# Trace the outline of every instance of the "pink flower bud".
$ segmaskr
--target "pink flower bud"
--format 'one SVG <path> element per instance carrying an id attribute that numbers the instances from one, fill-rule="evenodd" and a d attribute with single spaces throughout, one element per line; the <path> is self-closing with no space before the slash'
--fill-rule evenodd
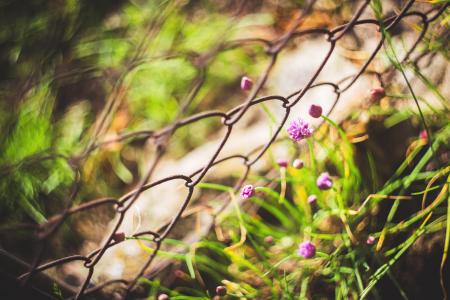
<path id="1" fill-rule="evenodd" d="M 272 244 L 274 240 L 274 239 L 273 237 L 269 235 L 270 236 L 267 236 L 264 238 L 264 242 L 268 244 Z"/>
<path id="2" fill-rule="evenodd" d="M 240 85 L 242 90 L 246 91 L 251 90 L 253 85 L 253 81 L 249 78 L 247 76 L 243 76 L 241 80 L 241 84 Z"/>
<path id="3" fill-rule="evenodd" d="M 158 300 L 169 300 L 170 299 L 168 295 L 166 294 L 161 294 L 158 296 Z"/>
<path id="4" fill-rule="evenodd" d="M 420 139 L 427 140 L 428 138 L 428 134 L 426 130 L 422 130 L 419 135 Z"/>
<path id="5" fill-rule="evenodd" d="M 247 199 L 253 196 L 255 192 L 253 185 L 245 185 L 242 189 L 240 194 L 243 199 Z"/>
<path id="6" fill-rule="evenodd" d="M 279 159 L 278 158 L 277 163 L 280 167 L 285 168 L 287 167 L 288 163 L 285 159 Z"/>
<path id="7" fill-rule="evenodd" d="M 217 286 L 216 289 L 216 294 L 220 296 L 225 296 L 227 294 L 227 290 L 225 286 Z"/>
<path id="8" fill-rule="evenodd" d="M 313 194 L 309 196 L 308 196 L 307 200 L 309 204 L 315 204 L 317 200 L 317 196 Z"/>
<path id="9" fill-rule="evenodd" d="M 316 252 L 316 249 L 314 244 L 309 241 L 305 241 L 299 245 L 298 251 L 298 255 L 303 257 L 306 258 L 310 258 L 314 256 Z"/>
<path id="10" fill-rule="evenodd" d="M 366 244 L 369 245 L 373 245 L 375 243 L 375 239 L 376 240 L 374 236 L 369 235 L 366 241 Z"/>
<path id="11" fill-rule="evenodd" d="M 329 172 L 324 172 L 319 175 L 316 181 L 317 186 L 322 190 L 326 190 L 331 189 L 332 185 L 333 187 L 333 182 L 331 178 L 328 173 Z"/>
<path id="12" fill-rule="evenodd" d="M 293 167 L 297 169 L 300 169 L 304 167 L 304 163 L 303 161 L 299 159 L 295 159 L 293 163 Z"/>
<path id="13" fill-rule="evenodd" d="M 187 274 L 181 270 L 178 269 L 174 271 L 174 276 L 180 278 L 186 278 L 186 276 Z"/>
<path id="14" fill-rule="evenodd" d="M 312 104 L 309 109 L 309 115 L 314 118 L 320 118 L 322 114 L 322 107 L 319 105 Z"/>
<path id="15" fill-rule="evenodd" d="M 112 237 L 113 241 L 117 242 L 121 242 L 125 240 L 125 233 L 123 232 L 117 232 L 115 233 L 114 233 Z"/>
<path id="16" fill-rule="evenodd" d="M 370 90 L 370 97 L 371 101 L 377 101 L 384 97 L 385 95 L 385 89 L 382 87 L 377 87 Z"/>

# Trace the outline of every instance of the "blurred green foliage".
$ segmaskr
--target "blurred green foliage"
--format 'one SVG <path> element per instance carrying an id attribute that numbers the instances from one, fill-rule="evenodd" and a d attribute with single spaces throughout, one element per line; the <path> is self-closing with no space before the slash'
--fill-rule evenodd
<path id="1" fill-rule="evenodd" d="M 1 4 L 0 23 L 0 82 L 2 101 L 0 107 L 0 173 L 0 207 L 5 225 L 12 220 L 21 220 L 25 215 L 42 224 L 48 215 L 61 209 L 69 199 L 70 189 L 74 181 L 78 157 L 92 140 L 94 123 L 110 99 L 120 92 L 120 105 L 116 107 L 106 129 L 107 135 L 98 137 L 101 141 L 110 136 L 138 130 L 156 130 L 173 122 L 183 102 L 197 81 L 204 81 L 197 95 L 187 107 L 185 115 L 208 108 L 226 110 L 240 102 L 238 81 L 242 74 L 255 75 L 260 71 L 264 53 L 262 47 L 256 49 L 236 48 L 217 53 L 216 45 L 231 39 L 242 27 L 261 24 L 270 25 L 274 22 L 269 14 L 255 12 L 236 22 L 232 17 L 233 9 L 223 12 L 222 8 L 206 1 L 199 3 L 168 1 L 61 1 L 57 3 L 35 0 L 26 2 L 10 1 Z M 139 177 L 145 150 L 131 145 L 100 149 L 81 162 L 82 185 L 75 202 L 106 195 L 122 195 Z M 206 137 L 218 128 L 214 119 L 192 125 L 188 130 L 180 131 L 172 143 L 170 155 L 179 156 L 204 142 Z"/>

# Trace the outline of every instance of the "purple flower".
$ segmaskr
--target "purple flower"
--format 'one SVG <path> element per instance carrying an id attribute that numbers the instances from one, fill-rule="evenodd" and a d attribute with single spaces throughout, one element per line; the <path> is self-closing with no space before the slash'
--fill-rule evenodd
<path id="1" fill-rule="evenodd" d="M 247 199 L 253 196 L 255 192 L 253 185 L 245 185 L 242 189 L 240 194 L 243 199 Z"/>
<path id="2" fill-rule="evenodd" d="M 298 255 L 301 256 L 305 258 L 310 258 L 314 256 L 316 252 L 316 248 L 314 244 L 309 241 L 305 241 L 300 244 L 299 245 L 298 251 Z"/>
<path id="3" fill-rule="evenodd" d="M 307 200 L 309 204 L 315 204 L 317 200 L 317 196 L 313 194 L 309 196 L 308 196 Z"/>
<path id="4" fill-rule="evenodd" d="M 312 104 L 309 109 L 309 115 L 314 118 L 320 118 L 322 114 L 322 107 L 319 105 Z"/>
<path id="5" fill-rule="evenodd" d="M 327 190 L 331 188 L 333 184 L 332 180 L 327 171 L 323 173 L 321 173 L 318 177 L 316 183 L 319 189 L 323 190 Z"/>
<path id="6" fill-rule="evenodd" d="M 292 140 L 297 141 L 297 142 L 312 135 L 312 131 L 307 122 L 299 118 L 298 120 L 294 120 L 290 125 L 287 130 L 288 133 Z"/>
<path id="7" fill-rule="evenodd" d="M 241 81 L 240 85 L 242 90 L 246 91 L 251 90 L 252 86 L 253 86 L 253 82 L 249 77 L 245 76 L 243 76 L 241 80 Z"/>
<path id="8" fill-rule="evenodd" d="M 299 159 L 295 159 L 293 163 L 293 167 L 297 169 L 299 169 L 303 168 L 304 164 L 304 162 L 303 161 Z"/>
<path id="9" fill-rule="evenodd" d="M 370 90 L 370 99 L 373 101 L 377 101 L 384 97 L 385 95 L 385 89 L 382 87 L 377 87 Z"/>
<path id="10" fill-rule="evenodd" d="M 375 242 L 375 238 L 376 237 L 369 235 L 366 241 L 366 244 L 369 245 L 373 245 Z"/>
<path id="11" fill-rule="evenodd" d="M 287 160 L 283 159 L 279 159 L 278 158 L 277 163 L 280 167 L 286 168 L 288 164 Z"/>

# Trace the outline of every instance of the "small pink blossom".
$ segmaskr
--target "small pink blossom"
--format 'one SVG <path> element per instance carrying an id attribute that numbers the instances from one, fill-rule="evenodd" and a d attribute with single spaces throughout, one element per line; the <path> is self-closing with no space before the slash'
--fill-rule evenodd
<path id="1" fill-rule="evenodd" d="M 315 204 L 317 201 L 317 196 L 313 194 L 309 196 L 308 196 L 307 200 L 309 204 Z"/>
<path id="2" fill-rule="evenodd" d="M 370 235 L 369 235 L 366 241 L 367 246 L 368 245 L 372 245 L 374 244 L 376 239 L 375 238 L 374 236 Z"/>
<path id="3" fill-rule="evenodd" d="M 298 255 L 303 257 L 306 258 L 310 258 L 314 256 L 316 252 L 316 248 L 314 244 L 309 241 L 303 241 L 299 246 L 298 251 Z"/>
<path id="4" fill-rule="evenodd" d="M 220 286 L 222 285 L 216 287 L 216 294 L 220 296 L 225 296 L 227 294 L 227 290 L 225 286 Z"/>
<path id="5" fill-rule="evenodd" d="M 253 81 L 248 77 L 247 76 L 243 76 L 241 80 L 241 81 L 240 85 L 242 90 L 246 91 L 251 90 L 253 85 Z"/>
<path id="6" fill-rule="evenodd" d="M 268 244 L 272 244 L 274 242 L 274 238 L 273 237 L 269 235 L 268 237 L 267 235 L 264 239 L 264 242 Z"/>
<path id="7" fill-rule="evenodd" d="M 420 139 L 427 140 L 428 138 L 428 134 L 426 130 L 422 130 L 419 135 Z"/>
<path id="8" fill-rule="evenodd" d="M 384 97 L 386 95 L 385 93 L 385 89 L 382 87 L 377 87 L 370 90 L 370 97 L 371 101 L 377 101 Z"/>
<path id="9" fill-rule="evenodd" d="M 278 159 L 277 162 L 277 164 L 281 167 L 285 168 L 289 165 L 288 164 L 287 160 L 283 159 Z"/>
<path id="10" fill-rule="evenodd" d="M 186 276 L 187 274 L 181 270 L 177 269 L 178 270 L 175 270 L 173 274 L 174 274 L 175 277 L 182 278 L 186 278 Z"/>
<path id="11" fill-rule="evenodd" d="M 327 190 L 331 188 L 333 185 L 332 179 L 331 178 L 328 173 L 329 172 L 324 172 L 319 175 L 316 181 L 316 183 L 319 189 L 323 190 Z"/>
<path id="12" fill-rule="evenodd" d="M 292 165 L 293 165 L 294 168 L 299 169 L 303 168 L 304 167 L 304 163 L 303 161 L 299 159 L 295 159 Z"/>
<path id="13" fill-rule="evenodd" d="M 242 189 L 240 194 L 243 199 L 247 199 L 251 197 L 255 194 L 255 190 L 253 186 L 254 185 L 245 185 Z"/>
<path id="14" fill-rule="evenodd" d="M 158 300 L 169 300 L 170 299 L 168 295 L 166 294 L 161 294 L 158 296 Z"/>

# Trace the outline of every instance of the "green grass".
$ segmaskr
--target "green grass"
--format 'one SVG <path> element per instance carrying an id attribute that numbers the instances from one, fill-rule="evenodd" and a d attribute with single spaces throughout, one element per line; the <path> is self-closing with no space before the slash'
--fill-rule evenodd
<path id="1" fill-rule="evenodd" d="M 386 277 L 395 284 L 401 296 L 407 300 L 407 295 L 395 277 L 394 266 L 420 236 L 447 228 L 445 251 L 448 247 L 448 212 L 443 207 L 448 199 L 448 184 L 438 184 L 439 180 L 448 176 L 449 167 L 423 172 L 424 165 L 432 159 L 432 151 L 428 145 L 422 143 L 399 167 L 388 181 L 375 192 L 375 196 L 360 209 L 361 204 L 371 192 L 370 185 L 364 186 L 362 177 L 354 160 L 354 146 L 349 142 L 343 129 L 326 117 L 328 131 L 337 131 L 340 137 L 338 141 L 309 139 L 308 143 L 310 151 L 305 153 L 303 159 L 310 162 L 301 171 L 288 166 L 285 178 L 289 192 L 281 202 L 280 189 L 283 178 L 250 177 L 270 183 L 256 188 L 257 193 L 242 207 L 236 207 L 217 217 L 224 238 L 212 233 L 194 246 L 195 251 L 187 251 L 185 269 L 192 279 L 166 291 L 175 299 L 201 299 L 193 291 L 203 297 L 209 297 L 214 294 L 210 287 L 200 283 L 198 276 L 211 280 L 217 285 L 227 286 L 229 299 L 245 298 L 250 299 L 305 299 L 310 291 L 316 297 L 333 297 L 337 299 L 363 299 L 369 296 L 376 298 L 378 281 Z M 394 192 L 406 196 L 424 196 L 431 191 L 440 191 L 439 197 L 429 199 L 425 208 L 409 216 L 399 224 L 393 220 L 401 200 L 395 198 Z M 321 191 L 314 185 L 318 174 L 327 168 L 333 168 L 334 187 L 328 191 Z M 314 258 L 304 260 L 296 254 L 298 244 L 304 240 L 311 240 L 316 244 L 318 252 Z M 438 149 L 447 146 L 450 124 L 434 133 L 433 148 Z M 381 201 L 388 201 L 392 207 L 386 219 L 371 216 L 371 211 Z M 198 187 L 230 193 L 231 187 L 210 183 L 202 183 Z M 403 241 L 394 243 L 383 242 L 387 235 L 394 236 L 400 232 L 408 233 Z M 413 182 L 431 183 L 422 191 L 411 193 L 409 188 Z M 305 199 L 310 194 L 318 195 L 318 205 L 312 208 Z M 374 222 L 386 222 L 378 225 L 379 231 L 370 231 L 371 226 L 361 226 L 375 218 Z M 335 291 L 310 290 L 318 281 Z M 378 245 L 366 245 L 365 240 L 368 235 L 376 236 Z M 260 208 L 251 214 L 245 209 L 251 203 Z M 321 160 L 313 154 L 325 150 L 326 158 Z M 265 242 L 267 236 L 273 237 L 274 243 Z M 386 263 L 374 263 L 374 258 L 380 259 Z M 271 183 L 275 183 L 276 188 L 270 188 Z M 411 165 L 414 158 L 415 165 Z"/>

